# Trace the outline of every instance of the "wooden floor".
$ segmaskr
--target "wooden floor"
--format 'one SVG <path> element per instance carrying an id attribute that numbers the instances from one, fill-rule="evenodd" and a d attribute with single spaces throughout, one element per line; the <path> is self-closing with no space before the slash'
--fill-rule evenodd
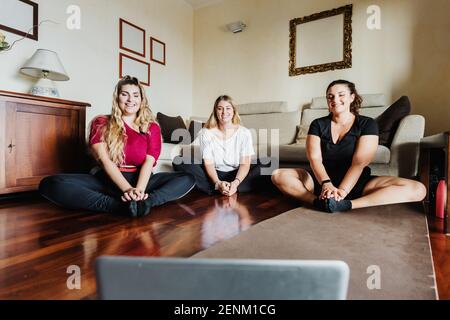
<path id="1" fill-rule="evenodd" d="M 450 235 L 443 234 L 444 227 L 444 223 L 442 219 L 429 217 L 428 221 L 430 233 L 430 240 L 432 251 L 437 284 L 438 289 L 439 299 L 444 300 L 450 300 Z"/>
<path id="2" fill-rule="evenodd" d="M 136 219 L 118 216 L 77 211 L 70 211 L 59 208 L 36 196 L 22 199 L 0 199 L 0 299 L 96 299 L 94 264 L 96 257 L 104 255 L 151 256 L 166 256 L 187 257 L 235 235 L 252 225 L 298 206 L 296 202 L 283 196 L 254 195 L 246 194 L 231 198 L 217 196 L 208 197 L 196 192 L 191 192 L 188 196 L 177 202 L 153 209 L 151 215 L 144 218 Z M 440 299 L 450 299 L 450 239 L 440 233 L 441 222 L 429 219 L 430 235 Z M 66 270 L 71 266 L 78 266 L 81 272 L 81 288 L 70 290 L 67 286 L 67 280 L 71 275 Z"/>

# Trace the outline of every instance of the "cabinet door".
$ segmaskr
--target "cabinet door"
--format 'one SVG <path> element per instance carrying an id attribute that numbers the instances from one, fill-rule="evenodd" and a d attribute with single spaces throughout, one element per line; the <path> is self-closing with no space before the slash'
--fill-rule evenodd
<path id="1" fill-rule="evenodd" d="M 75 169 L 79 150 L 79 110 L 49 107 L 6 102 L 6 133 L 5 137 L 6 151 L 5 159 L 6 175 L 6 188 L 12 188 L 16 191 L 35 190 L 41 179 L 46 176 L 63 172 L 70 172 Z"/>

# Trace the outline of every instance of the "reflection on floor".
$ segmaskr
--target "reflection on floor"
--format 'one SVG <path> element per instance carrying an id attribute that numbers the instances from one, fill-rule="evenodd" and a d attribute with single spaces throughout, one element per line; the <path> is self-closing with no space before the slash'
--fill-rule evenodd
<path id="1" fill-rule="evenodd" d="M 197 192 L 193 192 L 179 201 L 153 209 L 150 216 L 139 219 L 132 219 L 127 217 L 61 209 L 38 197 L 14 200 L 0 200 L 0 299 L 92 299 L 96 297 L 94 266 L 95 258 L 101 255 L 153 256 L 167 256 L 188 257 L 217 243 L 225 240 L 247 229 L 252 225 L 299 206 L 297 202 L 280 195 L 260 194 L 243 194 L 230 198 L 219 196 L 208 197 Z M 442 220 L 429 219 L 431 243 L 440 299 L 450 299 L 450 238 L 442 234 Z M 80 271 L 80 288 L 74 287 L 74 276 Z"/>
<path id="2" fill-rule="evenodd" d="M 214 207 L 207 211 L 203 219 L 201 230 L 201 246 L 203 250 L 217 243 L 228 239 L 247 229 L 254 223 L 246 206 L 241 204 L 237 200 L 237 193 L 230 197 L 223 197 L 215 200 Z"/>
<path id="3" fill-rule="evenodd" d="M 247 229 L 254 224 L 298 206 L 296 202 L 279 195 L 246 194 L 229 197 L 217 196 L 209 197 L 194 191 L 179 201 L 153 209 L 151 215 L 140 219 L 132 219 L 127 217 L 62 209 L 38 197 L 30 199 L 0 201 L 0 299 L 86 299 L 95 298 L 95 287 L 94 266 L 95 258 L 102 255 L 153 256 L 170 256 L 187 257 L 219 242 L 230 238 Z M 71 282 L 78 269 L 81 275 L 80 288 L 72 288 Z"/>

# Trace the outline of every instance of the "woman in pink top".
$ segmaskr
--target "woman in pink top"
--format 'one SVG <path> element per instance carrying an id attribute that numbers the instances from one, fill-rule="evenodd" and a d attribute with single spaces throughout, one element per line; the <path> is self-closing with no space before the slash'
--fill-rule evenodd
<path id="1" fill-rule="evenodd" d="M 189 192 L 195 185 L 195 179 L 188 173 L 175 172 L 151 174 L 161 152 L 161 136 L 160 129 L 149 106 L 144 89 L 137 78 L 126 76 L 117 83 L 114 93 L 111 116 L 99 116 L 92 121 L 89 140 L 91 150 L 101 169 L 93 174 L 60 174 L 48 177 L 42 180 L 39 187 L 40 193 L 49 200 L 64 207 L 76 209 L 85 209 L 100 212 L 120 213 L 135 217 L 148 215 L 151 208 L 180 198 Z"/>

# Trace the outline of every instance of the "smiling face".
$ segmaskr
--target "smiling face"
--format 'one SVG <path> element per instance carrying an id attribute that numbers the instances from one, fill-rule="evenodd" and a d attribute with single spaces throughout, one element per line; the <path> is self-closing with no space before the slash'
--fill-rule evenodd
<path id="1" fill-rule="evenodd" d="M 122 86 L 119 93 L 118 98 L 118 104 L 124 116 L 127 116 L 135 114 L 138 112 L 141 106 L 142 99 L 139 87 L 131 84 L 127 84 Z"/>
<path id="2" fill-rule="evenodd" d="M 230 102 L 223 100 L 222 100 L 217 104 L 216 111 L 216 116 L 219 123 L 223 125 L 226 124 L 232 123 L 233 118 L 234 114 L 234 110 L 233 107 Z"/>
<path id="3" fill-rule="evenodd" d="M 327 101 L 328 107 L 330 112 L 334 114 L 339 114 L 345 112 L 350 112 L 350 106 L 352 102 L 353 102 L 355 98 L 355 94 L 351 94 L 350 90 L 347 85 L 343 84 L 336 84 L 330 88 L 327 92 Z"/>

